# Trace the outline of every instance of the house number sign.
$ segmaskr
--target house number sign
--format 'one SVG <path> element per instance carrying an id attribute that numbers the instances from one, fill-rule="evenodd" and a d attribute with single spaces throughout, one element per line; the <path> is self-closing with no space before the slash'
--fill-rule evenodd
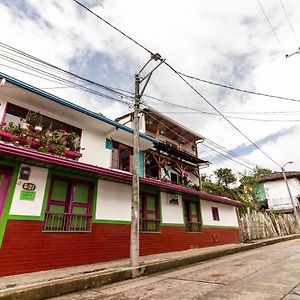
<path id="1" fill-rule="evenodd" d="M 22 186 L 23 189 L 29 191 L 34 191 L 36 189 L 36 185 L 32 183 L 24 183 Z"/>

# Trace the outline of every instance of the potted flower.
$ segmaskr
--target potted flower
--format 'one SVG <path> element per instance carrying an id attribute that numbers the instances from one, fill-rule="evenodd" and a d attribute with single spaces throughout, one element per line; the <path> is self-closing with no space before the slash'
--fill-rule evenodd
<path id="1" fill-rule="evenodd" d="M 0 125 L 0 139 L 7 142 L 13 141 L 11 140 L 14 138 L 14 134 L 10 132 L 9 133 L 6 129 L 6 124 L 5 122 L 1 122 Z"/>
<path id="2" fill-rule="evenodd" d="M 73 159 L 77 159 L 77 160 L 83 155 L 79 152 L 81 148 L 82 149 L 80 146 L 80 138 L 78 134 L 74 132 L 69 132 L 71 133 L 67 133 L 66 144 L 66 149 L 65 153 L 66 157 Z"/>
<path id="3" fill-rule="evenodd" d="M 15 124 L 12 122 L 10 122 L 7 126 L 5 123 L 1 123 L 1 139 L 4 141 L 11 142 L 15 142 L 21 134 L 22 132 L 22 130 L 19 124 Z"/>

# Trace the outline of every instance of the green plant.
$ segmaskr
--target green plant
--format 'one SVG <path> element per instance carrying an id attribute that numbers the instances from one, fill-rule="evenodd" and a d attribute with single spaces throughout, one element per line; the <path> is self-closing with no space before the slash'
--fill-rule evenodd
<path id="1" fill-rule="evenodd" d="M 66 143 L 66 147 L 71 150 L 74 151 L 80 151 L 80 138 L 78 134 L 74 132 L 69 132 L 71 133 L 67 133 Z"/>
<path id="2" fill-rule="evenodd" d="M 9 123 L 5 128 L 4 126 L 4 130 L 13 134 L 16 136 L 20 136 L 22 132 L 22 127 L 21 129 L 20 124 L 14 124 L 13 122 L 9 122 Z"/>
<path id="3" fill-rule="evenodd" d="M 39 125 L 41 118 L 41 114 L 39 113 L 33 112 L 29 112 L 26 116 L 25 120 L 24 121 L 29 124 L 33 126 Z"/>

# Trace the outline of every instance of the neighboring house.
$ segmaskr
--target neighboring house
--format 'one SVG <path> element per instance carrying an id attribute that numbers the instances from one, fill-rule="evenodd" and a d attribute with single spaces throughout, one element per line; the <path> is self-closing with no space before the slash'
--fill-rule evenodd
<path id="1" fill-rule="evenodd" d="M 4 79 L 0 88 L 0 177 L 0 276 L 113 260 L 129 257 L 131 213 L 132 150 L 133 136 L 131 128 L 43 91 L 0 72 L 0 80 Z M 240 202 L 230 199 L 205 193 L 186 187 L 185 177 L 196 184 L 198 168 L 204 161 L 198 159 L 193 147 L 199 136 L 177 124 L 176 130 L 182 130 L 180 135 L 193 144 L 179 141 L 178 148 L 167 147 L 158 138 L 146 134 L 158 129 L 152 127 L 140 133 L 140 255 L 184 250 L 196 247 L 201 247 L 240 242 L 240 234 L 236 210 Z M 165 182 L 163 172 L 166 168 L 169 177 Z M 171 174 L 175 170 L 177 178 Z"/>
<path id="2" fill-rule="evenodd" d="M 293 207 L 289 195 L 286 184 L 284 180 L 282 172 L 273 172 L 272 174 L 264 176 L 259 178 L 260 186 L 263 186 L 263 190 L 268 203 L 269 210 L 279 212 L 293 212 Z M 286 171 L 285 173 L 287 178 L 290 190 L 295 204 L 299 209 L 300 184 L 300 172 L 292 171 Z M 263 192 L 260 193 L 263 194 Z"/>

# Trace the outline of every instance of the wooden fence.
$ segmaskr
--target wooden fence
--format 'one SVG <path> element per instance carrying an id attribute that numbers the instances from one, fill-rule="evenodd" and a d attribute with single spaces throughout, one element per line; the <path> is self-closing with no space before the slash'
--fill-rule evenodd
<path id="1" fill-rule="evenodd" d="M 244 241 L 254 240 L 275 237 L 287 235 L 292 234 L 299 233 L 299 229 L 297 223 L 293 214 L 277 214 L 265 212 L 264 213 L 258 212 L 252 212 L 248 213 L 240 218 L 240 223 L 242 239 Z"/>

